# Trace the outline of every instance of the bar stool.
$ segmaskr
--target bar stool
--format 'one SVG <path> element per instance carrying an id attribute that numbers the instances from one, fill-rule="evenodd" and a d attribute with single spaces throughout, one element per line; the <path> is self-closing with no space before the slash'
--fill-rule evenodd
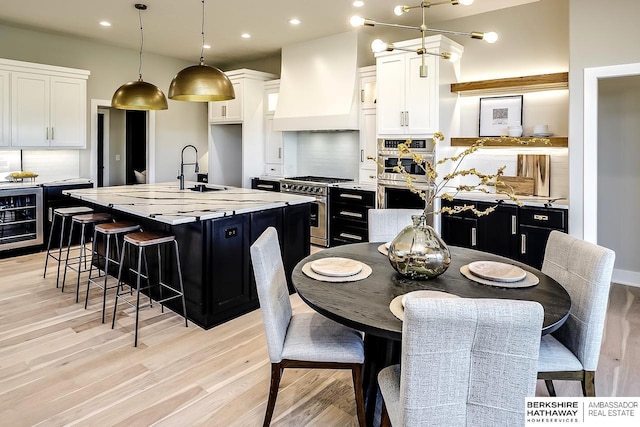
<path id="1" fill-rule="evenodd" d="M 120 248 L 118 244 L 118 236 L 128 233 L 134 232 L 140 229 L 139 225 L 130 221 L 118 221 L 120 222 L 103 223 L 95 225 L 93 239 L 91 263 L 89 269 L 85 299 L 85 309 L 87 309 L 90 288 L 90 284 L 94 284 L 103 290 L 102 311 L 102 323 L 105 323 L 105 317 L 107 290 L 120 285 L 119 281 L 115 286 L 108 287 L 109 269 L 109 263 L 119 265 L 120 261 Z M 104 255 L 99 254 L 98 238 L 98 234 L 102 234 L 104 241 Z M 115 244 L 116 254 L 116 258 L 111 258 L 111 245 L 112 236 Z M 92 277 L 94 262 L 98 273 L 98 277 Z M 104 269 L 100 270 L 100 263 L 101 259 L 104 263 Z M 97 280 L 103 278 L 105 280 Z"/>
<path id="2" fill-rule="evenodd" d="M 128 300 L 125 296 L 120 293 L 121 286 L 117 287 L 112 323 L 112 330 L 115 326 L 118 301 L 120 299 L 136 309 L 134 343 L 134 347 L 137 347 L 139 314 L 140 304 L 140 294 L 143 289 L 149 292 L 150 301 L 149 305 L 151 306 L 151 287 L 159 287 L 160 299 L 156 301 L 161 303 L 164 311 L 164 302 L 177 298 L 181 298 L 182 302 L 183 314 L 185 321 L 185 326 L 188 327 L 188 323 L 186 315 L 186 305 L 185 301 L 178 246 L 175 236 L 156 232 L 136 232 L 125 235 L 123 245 L 120 262 L 118 277 L 118 283 L 121 283 L 123 267 L 128 247 L 131 246 L 138 249 L 137 256 L 137 267 L 134 271 L 130 266 L 128 270 L 136 275 L 136 299 L 135 303 Z M 173 243 L 174 250 L 178 276 L 179 290 L 162 282 L 162 271 L 163 265 L 161 253 L 161 246 L 165 245 Z M 143 254 L 146 267 L 147 263 L 147 249 L 154 246 L 157 248 L 158 276 L 158 283 L 152 284 L 149 278 L 149 272 L 147 267 L 146 276 L 142 272 Z M 169 290 L 172 295 L 164 299 L 163 289 Z M 147 279 L 147 286 L 141 289 L 141 278 Z"/>
<path id="3" fill-rule="evenodd" d="M 66 256 L 65 261 L 65 267 L 62 286 L 62 293 L 64 290 L 68 268 L 77 272 L 76 303 L 78 302 L 79 296 L 80 277 L 81 273 L 89 271 L 87 267 L 86 227 L 113 220 L 112 215 L 107 213 L 89 213 L 71 216 L 72 217 Z M 80 226 L 80 245 L 77 249 L 79 255 L 71 258 L 71 263 L 69 257 L 71 249 L 75 225 Z M 77 259 L 77 266 L 74 264 Z"/>
<path id="4" fill-rule="evenodd" d="M 62 261 L 62 252 L 65 229 L 65 225 L 67 218 L 74 216 L 72 215 L 83 214 L 93 212 L 93 209 L 89 207 L 79 206 L 69 207 L 57 208 L 53 210 L 53 214 L 50 232 L 49 233 L 47 248 L 47 253 L 45 259 L 43 278 L 46 278 L 47 266 L 50 257 L 56 260 L 57 264 L 56 287 L 57 289 L 59 285 L 60 265 Z M 56 218 L 60 217 L 60 223 L 59 244 L 57 254 L 55 252 L 51 253 L 51 245 L 56 223 Z"/>

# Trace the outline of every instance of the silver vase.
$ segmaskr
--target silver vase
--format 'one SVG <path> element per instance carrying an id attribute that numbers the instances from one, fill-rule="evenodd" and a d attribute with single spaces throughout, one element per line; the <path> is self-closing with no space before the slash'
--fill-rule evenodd
<path id="1" fill-rule="evenodd" d="M 391 243 L 388 252 L 388 257 L 392 266 L 400 275 L 413 279 L 428 279 L 436 277 L 446 271 L 451 261 L 450 251 L 445 243 L 436 231 L 430 226 L 426 224 L 426 217 L 419 215 L 412 216 L 413 224 L 404 228 L 394 239 Z"/>

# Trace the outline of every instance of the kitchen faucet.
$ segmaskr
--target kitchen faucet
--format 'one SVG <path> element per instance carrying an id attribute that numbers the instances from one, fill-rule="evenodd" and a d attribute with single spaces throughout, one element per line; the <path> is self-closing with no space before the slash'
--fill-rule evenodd
<path id="1" fill-rule="evenodd" d="M 184 165 L 195 165 L 195 173 L 199 173 L 198 157 L 198 153 L 197 148 L 193 145 L 186 145 L 182 150 L 181 155 L 180 174 L 177 178 L 179 179 L 179 189 L 184 191 Z M 196 158 L 195 162 L 189 163 L 184 163 L 184 151 L 189 147 L 193 148 L 195 152 Z"/>

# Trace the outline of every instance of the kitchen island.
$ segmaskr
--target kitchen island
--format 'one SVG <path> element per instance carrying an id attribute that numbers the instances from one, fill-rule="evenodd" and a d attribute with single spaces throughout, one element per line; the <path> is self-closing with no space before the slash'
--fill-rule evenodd
<path id="1" fill-rule="evenodd" d="M 310 197 L 248 189 L 208 185 L 201 191 L 191 191 L 198 183 L 186 183 L 183 191 L 176 182 L 170 183 L 107 187 L 65 191 L 72 197 L 94 206 L 96 210 L 110 212 L 116 217 L 136 221 L 144 230 L 168 232 L 176 236 L 180 250 L 180 260 L 184 284 L 188 318 L 204 328 L 209 328 L 259 307 L 250 261 L 250 246 L 268 226 L 274 226 L 278 231 L 285 269 L 290 281 L 290 273 L 298 262 L 310 253 L 310 202 L 314 200 Z M 176 270 L 170 257 L 163 257 L 163 277 L 175 283 Z M 152 279 L 158 268 L 150 253 L 149 271 Z"/>

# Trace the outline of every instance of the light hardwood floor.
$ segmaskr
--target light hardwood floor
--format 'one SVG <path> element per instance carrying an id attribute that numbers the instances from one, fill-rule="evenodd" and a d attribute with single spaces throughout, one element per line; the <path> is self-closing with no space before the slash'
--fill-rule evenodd
<path id="1" fill-rule="evenodd" d="M 0 425 L 15 426 L 31 425 L 214 426 L 258 426 L 262 424 L 267 396 L 270 370 L 260 311 L 256 311 L 206 331 L 192 324 L 186 329 L 180 317 L 171 312 L 161 313 L 158 305 L 141 311 L 138 348 L 133 347 L 133 311 L 128 308 L 119 313 L 115 330 L 110 327 L 112 297 L 108 302 L 107 323 L 100 323 L 101 296 L 98 289 L 93 289 L 87 311 L 81 303 L 74 304 L 75 289 L 72 285 L 62 294 L 55 286 L 55 273 L 42 279 L 43 253 L 0 260 Z M 356 425 L 355 408 L 351 378 L 348 372 L 313 370 L 287 370 L 284 374 L 272 426 L 341 426 Z M 640 289 L 613 285 L 606 332 L 596 383 L 599 396 L 640 396 Z M 559 395 L 580 395 L 579 385 L 557 384 Z M 291 299 L 296 312 L 308 309 L 295 294 Z M 543 385 L 539 384 L 539 395 L 546 395 Z"/>

